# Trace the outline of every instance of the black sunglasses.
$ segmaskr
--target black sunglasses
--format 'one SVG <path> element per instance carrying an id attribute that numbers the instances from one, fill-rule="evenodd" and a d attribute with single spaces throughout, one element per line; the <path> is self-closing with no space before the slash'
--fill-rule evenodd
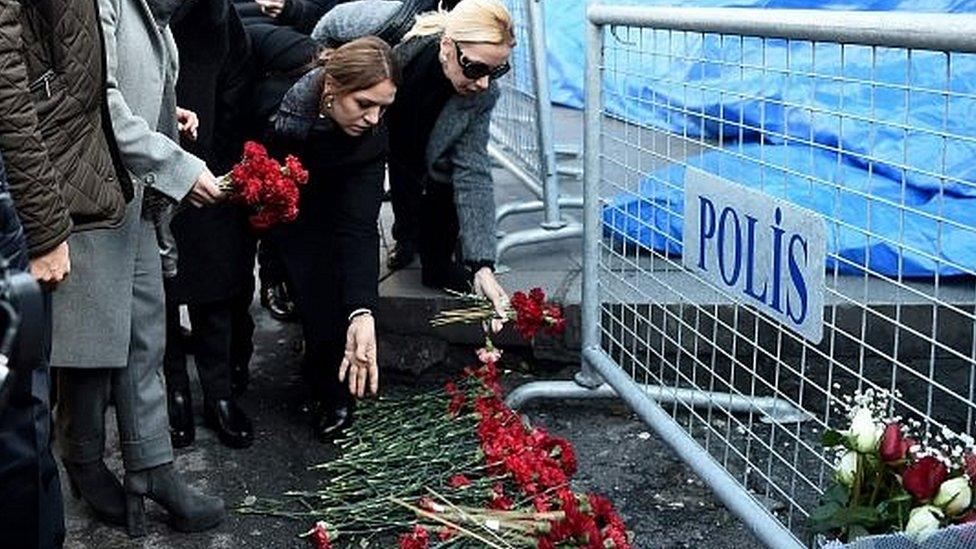
<path id="1" fill-rule="evenodd" d="M 493 67 L 481 62 L 469 60 L 464 54 L 458 42 L 454 41 L 456 52 L 457 61 L 465 77 L 472 80 L 477 80 L 487 75 L 490 80 L 495 80 L 500 78 L 510 71 L 511 67 L 508 61 L 500 65 Z"/>

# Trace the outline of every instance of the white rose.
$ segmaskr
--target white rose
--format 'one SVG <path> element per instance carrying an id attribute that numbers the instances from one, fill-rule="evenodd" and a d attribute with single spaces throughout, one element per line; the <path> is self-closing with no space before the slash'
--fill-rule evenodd
<path id="1" fill-rule="evenodd" d="M 852 448 L 861 453 L 867 453 L 874 452 L 877 448 L 883 432 L 883 427 L 876 423 L 870 410 L 866 408 L 859 408 L 852 420 L 850 428 L 848 431 L 848 440 Z"/>
<path id="2" fill-rule="evenodd" d="M 908 522 L 905 528 L 905 533 L 914 538 L 917 543 L 923 542 L 940 528 L 940 520 L 944 515 L 940 509 L 931 505 L 914 508 L 910 513 Z"/>
<path id="3" fill-rule="evenodd" d="M 972 492 L 966 477 L 957 477 L 946 481 L 942 483 L 936 496 L 933 501 L 933 505 L 937 506 L 945 510 L 946 514 L 953 516 L 963 513 L 970 505 L 972 498 Z"/>
<path id="4" fill-rule="evenodd" d="M 857 468 L 857 455 L 855 452 L 849 451 L 842 456 L 836 467 L 836 479 L 841 485 L 850 487 L 853 484 Z"/>

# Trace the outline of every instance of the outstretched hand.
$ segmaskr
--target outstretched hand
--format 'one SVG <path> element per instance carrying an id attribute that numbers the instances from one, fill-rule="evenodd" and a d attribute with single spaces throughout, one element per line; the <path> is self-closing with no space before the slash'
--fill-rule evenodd
<path id="1" fill-rule="evenodd" d="M 368 394 L 373 395 L 377 394 L 379 387 L 379 375 L 377 363 L 377 350 L 374 317 L 370 314 L 361 314 L 352 319 L 348 328 L 344 354 L 339 370 L 339 382 L 345 382 L 348 374 L 348 386 L 351 395 L 361 398 Z"/>

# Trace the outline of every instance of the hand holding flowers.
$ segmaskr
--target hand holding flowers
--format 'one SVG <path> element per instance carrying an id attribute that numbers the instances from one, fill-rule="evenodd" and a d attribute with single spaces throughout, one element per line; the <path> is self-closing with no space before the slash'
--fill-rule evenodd
<path id="1" fill-rule="evenodd" d="M 294 221 L 298 214 L 299 187 L 307 183 L 309 175 L 295 156 L 287 155 L 284 166 L 269 156 L 264 146 L 254 141 L 250 141 L 244 144 L 243 159 L 232 168 L 231 172 L 217 179 L 216 184 L 221 191 L 229 194 L 231 201 L 247 206 L 256 212 L 248 219 L 255 230 L 265 230 L 277 224 Z"/>

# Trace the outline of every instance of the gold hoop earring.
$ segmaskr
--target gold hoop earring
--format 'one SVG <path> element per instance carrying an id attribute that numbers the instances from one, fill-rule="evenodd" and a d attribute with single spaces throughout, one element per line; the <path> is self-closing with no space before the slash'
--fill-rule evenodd
<path id="1" fill-rule="evenodd" d="M 327 110 L 332 110 L 333 106 L 333 98 L 330 94 L 330 96 L 327 96 L 325 106 Z"/>

